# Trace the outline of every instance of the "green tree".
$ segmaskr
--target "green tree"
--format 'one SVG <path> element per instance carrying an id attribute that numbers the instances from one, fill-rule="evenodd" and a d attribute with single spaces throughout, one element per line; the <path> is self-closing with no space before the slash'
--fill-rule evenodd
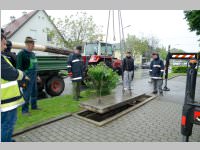
<path id="1" fill-rule="evenodd" d="M 155 50 L 159 53 L 160 58 L 163 60 L 165 60 L 168 52 L 166 50 L 164 47 L 159 47 Z"/>
<path id="2" fill-rule="evenodd" d="M 111 90 L 115 88 L 116 87 L 119 80 L 119 78 L 118 74 L 102 62 L 94 66 L 89 66 L 87 76 L 88 74 L 88 81 L 87 79 L 86 84 L 89 88 L 97 90 L 96 91 L 98 96 L 103 95 L 105 95 L 110 94 Z"/>
<path id="3" fill-rule="evenodd" d="M 173 48 L 170 50 L 170 52 L 175 53 L 184 53 L 185 51 L 181 49 Z"/>
<path id="4" fill-rule="evenodd" d="M 47 29 L 46 30 L 51 37 L 55 39 L 57 43 L 64 44 L 66 47 L 71 48 L 72 48 L 77 45 L 82 44 L 85 42 L 97 40 L 99 40 L 103 38 L 102 30 L 102 26 L 99 26 L 95 24 L 92 16 L 88 16 L 86 12 L 78 12 L 74 15 L 67 16 L 66 15 L 64 19 L 59 18 L 57 19 L 54 18 L 52 19 L 58 29 L 64 38 L 65 40 L 64 42 L 56 33 L 56 31 Z"/>
<path id="5" fill-rule="evenodd" d="M 186 21 L 187 20 L 189 27 L 190 31 L 196 31 L 196 34 L 199 35 L 200 35 L 200 10 L 192 10 L 188 11 L 184 11 L 185 17 Z"/>
<path id="6" fill-rule="evenodd" d="M 153 51 L 157 51 L 155 50 L 159 48 L 158 44 L 159 46 L 159 41 L 156 37 L 152 36 L 147 38 L 146 39 L 148 43 L 148 50 L 142 55 L 145 57 L 149 60 L 151 59 L 151 55 Z"/>
<path id="7" fill-rule="evenodd" d="M 128 49 L 132 51 L 134 55 L 141 54 L 141 55 L 145 53 L 148 49 L 148 41 L 144 38 L 138 39 L 140 38 L 138 38 L 134 35 L 129 35 L 128 33 L 128 36 L 126 40 L 126 49 Z"/>
<path id="8" fill-rule="evenodd" d="M 148 44 L 151 52 L 155 50 L 157 50 L 155 49 L 159 47 L 158 44 L 159 46 L 159 41 L 156 37 L 152 36 L 148 38 L 147 37 Z"/>

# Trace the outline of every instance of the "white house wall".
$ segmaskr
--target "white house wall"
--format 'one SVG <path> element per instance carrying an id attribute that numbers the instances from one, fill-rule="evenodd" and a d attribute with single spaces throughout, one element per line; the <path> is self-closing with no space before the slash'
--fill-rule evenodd
<path id="1" fill-rule="evenodd" d="M 49 21 L 47 17 L 43 11 L 39 11 L 27 22 L 10 38 L 10 40 L 15 42 L 24 43 L 25 38 L 28 36 L 30 36 L 36 39 L 36 44 L 39 45 L 45 45 L 57 47 L 56 43 L 52 43 L 48 41 L 47 40 L 47 33 L 45 31 L 48 27 L 50 30 L 54 30 L 55 29 L 51 22 Z M 37 55 L 51 55 L 50 53 L 36 52 Z M 53 55 L 55 55 L 54 53 Z"/>

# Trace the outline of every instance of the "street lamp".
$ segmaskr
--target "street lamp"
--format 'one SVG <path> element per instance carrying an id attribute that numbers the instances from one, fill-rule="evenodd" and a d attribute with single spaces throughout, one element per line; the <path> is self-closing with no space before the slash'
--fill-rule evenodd
<path id="1" fill-rule="evenodd" d="M 125 45 L 124 33 L 124 29 L 129 28 L 127 27 L 131 27 L 131 25 L 126 25 L 128 26 L 122 27 L 122 29 L 123 41 Z"/>
<path id="2" fill-rule="evenodd" d="M 124 27 L 122 28 L 124 29 L 130 27 L 132 25 L 128 25 Z"/>

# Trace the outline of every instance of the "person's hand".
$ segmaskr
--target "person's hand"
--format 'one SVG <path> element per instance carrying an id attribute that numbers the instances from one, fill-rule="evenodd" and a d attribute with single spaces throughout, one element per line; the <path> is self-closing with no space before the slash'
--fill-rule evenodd
<path id="1" fill-rule="evenodd" d="M 162 73 L 161 73 L 161 77 L 162 79 L 164 74 Z"/>
<path id="2" fill-rule="evenodd" d="M 133 81 L 134 77 L 134 75 L 133 73 L 131 78 L 132 78 Z"/>
<path id="3" fill-rule="evenodd" d="M 37 82 L 41 82 L 42 81 L 40 77 L 38 75 L 37 77 Z"/>
<path id="4" fill-rule="evenodd" d="M 27 76 L 25 76 L 25 80 L 30 81 L 30 78 Z"/>
<path id="5" fill-rule="evenodd" d="M 72 77 L 72 72 L 69 72 L 68 75 L 70 77 Z"/>

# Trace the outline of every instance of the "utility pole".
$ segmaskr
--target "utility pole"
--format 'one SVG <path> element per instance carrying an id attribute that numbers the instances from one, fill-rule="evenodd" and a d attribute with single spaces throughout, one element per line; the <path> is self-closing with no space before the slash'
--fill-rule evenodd
<path id="1" fill-rule="evenodd" d="M 163 89 L 163 91 L 169 91 L 171 90 L 167 87 L 168 75 L 168 70 L 170 63 L 169 61 L 171 60 L 169 59 L 171 54 L 170 53 L 170 44 L 168 47 L 168 53 L 166 59 L 165 72 L 165 85 Z"/>

